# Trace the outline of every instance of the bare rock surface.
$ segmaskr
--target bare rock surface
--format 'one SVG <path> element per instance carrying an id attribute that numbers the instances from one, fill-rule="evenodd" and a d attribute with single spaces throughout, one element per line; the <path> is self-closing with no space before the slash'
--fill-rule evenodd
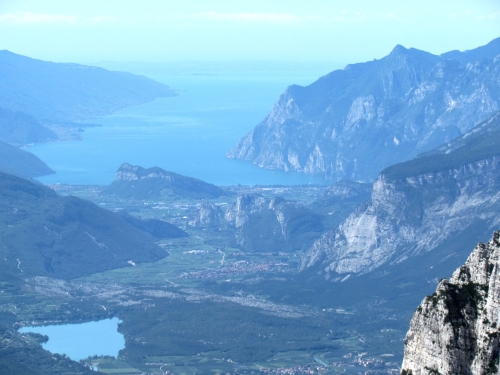
<path id="1" fill-rule="evenodd" d="M 499 365 L 500 283 L 499 257 L 500 253 L 500 232 L 495 232 L 491 241 L 486 244 L 479 243 L 464 265 L 455 271 L 449 281 L 445 279 L 441 280 L 434 294 L 425 298 L 413 316 L 405 342 L 405 354 L 402 366 L 402 374 L 407 375 L 455 374 L 476 375 L 497 374 Z"/>

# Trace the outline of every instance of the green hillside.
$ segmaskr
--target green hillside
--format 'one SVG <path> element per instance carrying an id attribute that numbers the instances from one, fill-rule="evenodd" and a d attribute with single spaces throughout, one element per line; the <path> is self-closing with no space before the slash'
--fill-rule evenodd
<path id="1" fill-rule="evenodd" d="M 69 279 L 114 268 L 130 266 L 128 260 L 136 263 L 156 261 L 168 254 L 156 245 L 151 235 L 133 225 L 119 215 L 99 207 L 92 203 L 72 196 L 61 197 L 48 188 L 11 175 L 0 173 L 0 261 L 3 272 L 15 275 L 30 276 L 41 275 Z"/>

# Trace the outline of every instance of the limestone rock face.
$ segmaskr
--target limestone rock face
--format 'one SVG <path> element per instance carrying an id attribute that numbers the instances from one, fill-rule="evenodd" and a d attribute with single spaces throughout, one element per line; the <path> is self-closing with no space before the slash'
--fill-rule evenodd
<path id="1" fill-rule="evenodd" d="M 262 252 L 289 252 L 302 251 L 308 248 L 324 231 L 322 216 L 302 204 L 292 201 L 288 201 L 281 197 L 276 197 L 269 199 L 257 194 L 249 193 L 238 196 L 236 202 L 228 207 L 223 217 L 218 209 L 209 208 L 210 214 L 218 212 L 219 224 L 235 229 L 235 241 L 243 251 Z M 203 206 L 200 210 L 200 224 L 207 208 Z"/>
<path id="2" fill-rule="evenodd" d="M 465 264 L 454 272 L 450 280 L 441 280 L 434 294 L 425 298 L 413 316 L 405 342 L 405 352 L 401 373 L 405 375 L 452 375 L 475 375 L 498 374 L 499 360 L 500 318 L 500 271 L 499 267 L 500 245 L 500 232 L 495 232 L 490 243 L 477 245 Z"/>
<path id="3" fill-rule="evenodd" d="M 244 194 L 237 197 L 236 204 L 226 213 L 225 217 L 226 221 L 232 224 L 237 228 L 242 227 L 248 220 L 251 214 L 259 212 L 268 207 L 269 203 L 266 199 L 261 196 L 257 194 Z"/>
<path id="4" fill-rule="evenodd" d="M 317 266 L 327 278 L 335 275 L 368 273 L 385 264 L 394 265 L 427 253 L 444 246 L 457 235 L 475 239 L 469 246 L 487 233 L 500 228 L 500 150 L 498 146 L 500 139 L 500 112 L 461 137 L 425 156 L 392 166 L 382 171 L 373 185 L 371 198 L 334 229 L 327 232 L 308 249 L 301 261 L 301 269 Z M 464 254 L 468 253 L 468 248 L 461 248 Z"/>
<path id="5" fill-rule="evenodd" d="M 389 55 L 379 60 L 349 65 L 344 69 L 331 72 L 306 87 L 292 85 L 282 94 L 266 118 L 227 153 L 226 157 L 247 160 L 261 167 L 321 175 L 336 180 L 346 179 L 360 181 L 373 181 L 381 170 L 395 162 L 407 161 L 420 153 L 427 151 L 464 133 L 500 109 L 500 59 L 495 59 L 495 55 L 500 55 L 500 38 L 488 44 L 488 53 L 451 54 L 439 56 L 415 49 L 396 46 Z"/>
<path id="6" fill-rule="evenodd" d="M 224 217 L 224 213 L 220 206 L 214 204 L 209 202 L 205 202 L 200 208 L 200 212 L 199 221 L 201 225 L 218 225 L 223 221 Z"/>
<path id="7" fill-rule="evenodd" d="M 430 251 L 446 241 L 454 234 L 469 227 L 480 219 L 485 227 L 491 228 L 500 227 L 500 219 L 497 204 L 500 198 L 499 185 L 499 167 L 500 157 L 493 157 L 488 159 L 467 164 L 455 169 L 409 177 L 399 180 L 391 180 L 382 174 L 374 184 L 371 200 L 359 208 L 334 230 L 326 233 L 309 249 L 302 260 L 301 270 L 322 262 L 325 274 L 367 273 L 387 262 L 399 263 L 411 257 Z"/>

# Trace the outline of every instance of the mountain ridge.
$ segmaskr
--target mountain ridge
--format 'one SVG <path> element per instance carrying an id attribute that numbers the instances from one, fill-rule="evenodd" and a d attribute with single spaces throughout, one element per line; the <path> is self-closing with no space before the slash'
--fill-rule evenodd
<path id="1" fill-rule="evenodd" d="M 423 51 L 396 46 L 389 55 L 379 60 L 348 65 L 344 69 L 331 72 L 306 87 L 294 85 L 288 87 L 275 104 L 267 117 L 239 141 L 227 154 L 228 158 L 248 160 L 263 168 L 276 169 L 322 175 L 333 180 L 348 179 L 363 181 L 373 180 L 381 170 L 396 162 L 408 160 L 462 134 L 500 109 L 500 87 L 497 80 L 500 75 L 500 59 L 483 59 L 462 65 L 459 61 L 446 59 Z M 500 51 L 500 43 L 494 42 L 491 48 Z"/>
<path id="2" fill-rule="evenodd" d="M 52 189 L 0 171 L 0 253 L 3 272 L 18 277 L 41 276 L 69 279 L 111 269 L 130 266 L 128 260 L 136 263 L 157 261 L 169 254 L 155 244 L 155 238 L 137 224 L 133 225 L 119 214 L 103 209 L 88 201 L 71 196 L 60 197 Z M 181 231 L 172 236 L 183 235 Z"/>
<path id="3" fill-rule="evenodd" d="M 466 232 L 470 236 L 476 236 L 478 231 L 491 230 L 499 226 L 498 215 L 500 208 L 498 204 L 498 190 L 500 186 L 500 151 L 497 147 L 500 131 L 484 133 L 482 137 L 464 144 L 449 154 L 435 154 L 396 165 L 381 172 L 374 184 L 371 199 L 360 207 L 335 229 L 324 234 L 306 253 L 301 262 L 301 271 L 314 266 L 326 278 L 371 272 L 386 263 L 397 264 L 437 248 L 457 234 Z M 500 125 L 500 116 L 496 115 L 492 119 Z M 482 145 L 490 144 L 489 148 Z"/>
<path id="4" fill-rule="evenodd" d="M 33 154 L 1 141 L 0 142 L 0 172 L 2 172 L 15 175 L 20 177 L 29 178 L 55 173 L 51 168 L 46 165 L 43 161 Z"/>
<path id="5" fill-rule="evenodd" d="M 172 96 L 177 94 L 167 86 L 148 78 L 123 72 L 112 72 L 101 68 L 70 63 L 56 63 L 34 59 L 13 53 L 3 49 L 0 53 L 0 106 L 11 110 L 25 113 L 44 123 L 64 125 L 70 125 L 74 122 L 109 114 L 119 109 L 153 100 L 158 97 Z"/>
<path id="6" fill-rule="evenodd" d="M 165 196 L 173 196 L 186 197 L 198 199 L 217 198 L 226 194 L 224 190 L 217 186 L 194 178 L 185 176 L 172 172 L 166 171 L 158 167 L 146 168 L 132 165 L 124 162 L 117 171 L 115 180 L 107 187 L 103 190 L 103 194 L 117 195 L 122 197 L 138 199 L 150 199 L 154 198 L 159 199 Z"/>

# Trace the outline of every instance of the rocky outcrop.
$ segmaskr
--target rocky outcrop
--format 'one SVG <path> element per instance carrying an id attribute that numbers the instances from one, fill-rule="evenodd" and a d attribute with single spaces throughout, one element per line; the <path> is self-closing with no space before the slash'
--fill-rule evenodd
<path id="1" fill-rule="evenodd" d="M 103 190 L 103 194 L 117 195 L 123 198 L 144 199 L 159 199 L 170 196 L 182 197 L 198 199 L 217 198 L 225 194 L 224 190 L 217 186 L 200 180 L 164 170 L 160 168 L 156 167 L 146 169 L 139 166 L 133 166 L 124 162 L 117 171 L 115 181 L 109 186 Z"/>
<path id="2" fill-rule="evenodd" d="M 236 202 L 224 208 L 210 202 L 204 202 L 199 209 L 199 217 L 191 222 L 190 225 L 197 226 L 216 226 L 220 228 L 229 228 L 234 231 L 236 244 L 246 251 L 259 252 L 292 252 L 298 250 L 306 250 L 324 231 L 323 216 L 298 203 L 286 200 L 280 197 L 269 199 L 257 194 L 242 194 L 236 198 Z"/>
<path id="3" fill-rule="evenodd" d="M 229 223 L 233 225 L 237 228 L 242 227 L 249 219 L 252 214 L 256 213 L 269 208 L 269 201 L 260 195 L 256 194 L 244 194 L 239 196 L 238 195 L 235 205 L 228 210 L 225 215 L 225 220 Z"/>
<path id="4" fill-rule="evenodd" d="M 497 374 L 499 366 L 500 324 L 500 266 L 499 262 L 500 250 L 500 232 L 496 232 L 488 244 L 479 244 L 472 253 L 465 264 L 454 272 L 450 280 L 441 280 L 434 295 L 426 297 L 413 316 L 405 342 L 405 351 L 401 374 L 408 375 L 476 375 Z"/>
<path id="5" fill-rule="evenodd" d="M 500 54 L 500 43 L 496 40 L 488 44 L 487 53 L 468 51 L 466 59 L 459 52 L 441 57 L 417 50 L 398 46 L 385 58 L 361 64 L 348 65 L 345 69 L 332 72 L 306 87 L 292 85 L 281 96 L 267 117 L 228 152 L 227 157 L 248 160 L 261 167 L 323 175 L 335 180 L 348 179 L 363 181 L 373 181 L 382 169 L 394 163 L 410 159 L 418 154 L 429 150 L 462 134 L 500 109 L 500 58 L 493 57 Z"/>
<path id="6" fill-rule="evenodd" d="M 200 208 L 199 224 L 204 225 L 216 225 L 221 223 L 224 219 L 224 213 L 220 206 L 214 204 L 209 202 L 204 202 Z"/>
<path id="7" fill-rule="evenodd" d="M 386 263 L 397 264 L 415 256 L 434 250 L 459 233 L 468 233 L 469 237 L 500 227 L 500 152 L 497 147 L 500 131 L 466 135 L 461 146 L 445 154 L 435 154 L 388 168 L 382 172 L 374 184 L 371 199 L 360 207 L 335 229 L 324 234 L 307 252 L 302 260 L 301 269 L 317 266 L 326 277 L 351 273 L 360 274 L 369 272 Z M 500 126 L 500 116 L 495 116 L 498 126 Z"/>
<path id="8" fill-rule="evenodd" d="M 263 252 L 294 252 L 306 250 L 324 231 L 324 227 L 321 216 L 300 204 L 278 197 L 268 200 L 256 195 L 242 197 L 237 203 L 234 212 L 234 224 L 237 228 L 236 240 L 243 250 Z"/>

